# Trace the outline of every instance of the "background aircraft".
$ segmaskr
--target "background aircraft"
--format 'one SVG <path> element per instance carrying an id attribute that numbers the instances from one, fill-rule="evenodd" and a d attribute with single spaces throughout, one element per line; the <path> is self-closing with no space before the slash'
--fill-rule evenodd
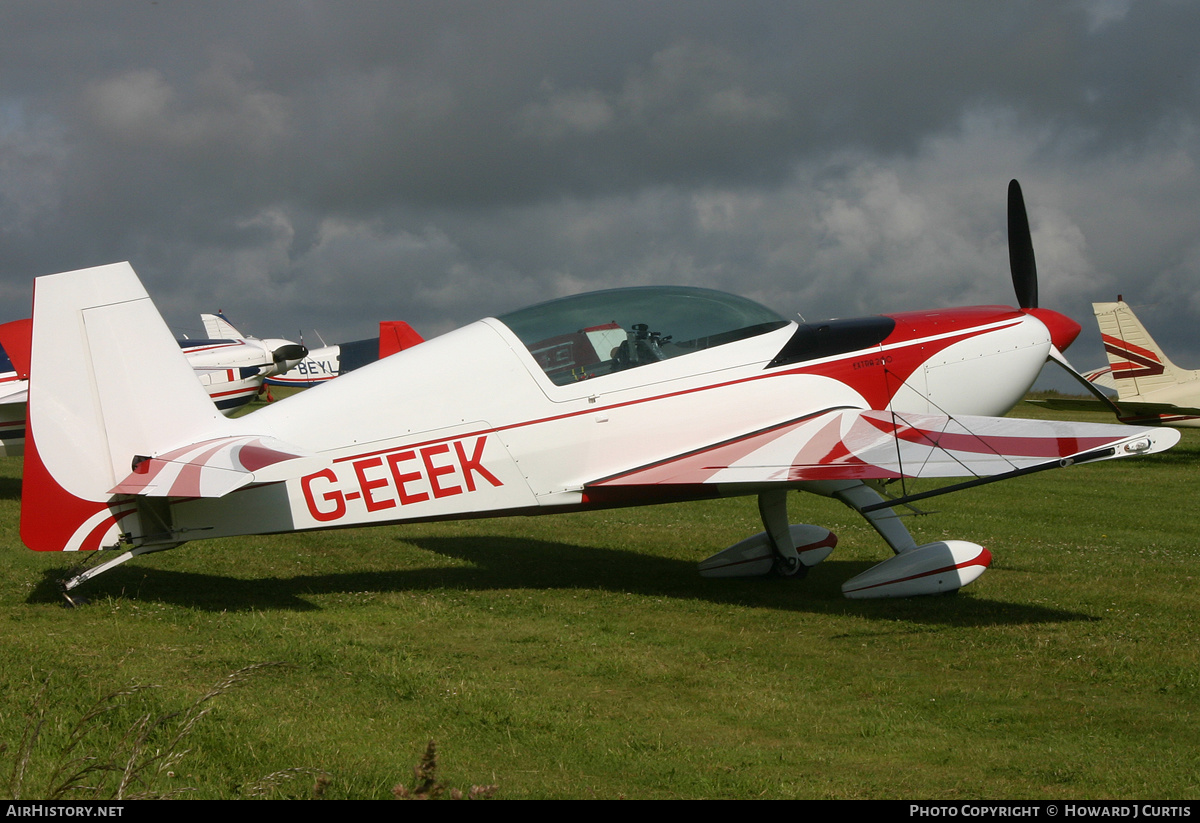
<path id="1" fill-rule="evenodd" d="M 307 357 L 308 352 L 304 345 L 281 339 L 260 339 L 244 336 L 219 314 L 201 314 L 208 339 L 181 339 L 180 344 L 198 378 L 219 410 L 228 415 L 252 401 L 269 376 L 287 372 Z"/>
<path id="2" fill-rule="evenodd" d="M 310 388 L 422 342 L 423 338 L 404 321 L 381 321 L 379 338 L 367 339 L 332 345 L 323 345 L 319 348 L 310 350 L 306 358 L 284 373 L 269 376 L 266 380 L 268 386 L 288 386 L 302 388 Z"/>
<path id="3" fill-rule="evenodd" d="M 1036 402 L 1049 408 L 1100 411 L 1111 411 L 1123 422 L 1140 425 L 1158 425 L 1183 428 L 1200 427 L 1200 371 L 1182 369 L 1175 365 L 1153 339 L 1127 303 L 1119 295 L 1117 302 L 1092 304 L 1109 362 L 1108 366 L 1088 372 L 1084 375 L 1092 385 L 1113 389 L 1118 393 L 1115 399 L 1050 398 Z"/>
<path id="4" fill-rule="evenodd" d="M 244 338 L 228 324 L 215 339 L 178 340 L 178 344 L 197 378 L 217 408 L 224 414 L 231 414 L 254 398 L 263 385 L 265 377 L 292 367 L 308 353 L 303 346 L 285 340 Z M 24 454 L 30 352 L 31 320 L 25 319 L 0 325 L 0 456 L 18 456 Z M 211 315 L 201 315 L 203 320 Z"/>
<path id="5" fill-rule="evenodd" d="M 537 514 L 735 495 L 756 495 L 765 530 L 700 564 L 705 575 L 800 574 L 830 553 L 837 538 L 819 526 L 789 525 L 786 493 L 795 489 L 837 498 L 863 515 L 895 554 L 843 584 L 850 598 L 950 592 L 976 579 L 991 561 L 987 548 L 959 539 L 917 545 L 893 507 L 946 491 L 1060 466 L 1156 452 L 1178 442 L 1178 431 L 997 417 L 1019 402 L 1049 358 L 1070 369 L 1061 352 L 1079 333 L 1078 323 L 1037 305 L 1036 269 L 1020 189 L 1014 180 L 1009 191 L 1010 257 L 1020 307 L 982 306 L 800 324 L 746 299 L 701 289 L 655 286 L 578 295 L 470 324 L 242 418 L 223 419 L 199 389 L 144 288 L 128 263 L 38 278 L 35 288 L 29 454 L 24 462 L 21 538 L 33 550 L 129 549 L 65 581 L 67 590 L 139 554 L 173 548 L 191 539 L 492 515 Z M 905 481 L 920 477 L 967 478 L 953 486 L 911 494 Z M 164 389 L 147 398 L 132 391 L 142 374 L 153 373 Z"/>
<path id="6" fill-rule="evenodd" d="M 28 397 L 28 386 L 27 375 L 23 376 L 19 374 L 0 341 L 0 456 L 16 456 L 23 453 L 26 422 L 26 405 Z"/>

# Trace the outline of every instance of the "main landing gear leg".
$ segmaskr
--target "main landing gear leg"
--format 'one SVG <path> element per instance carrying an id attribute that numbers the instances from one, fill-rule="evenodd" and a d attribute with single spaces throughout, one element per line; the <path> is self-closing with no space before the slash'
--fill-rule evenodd
<path id="1" fill-rule="evenodd" d="M 953 592 L 977 579 L 991 562 L 991 555 L 985 548 L 971 542 L 958 540 L 938 541 L 917 546 L 903 523 L 890 507 L 867 512 L 862 509 L 884 501 L 883 497 L 874 489 L 858 481 L 843 483 L 816 483 L 805 486 L 806 490 L 834 497 L 862 514 L 893 550 L 894 556 L 870 568 L 843 584 L 842 588 L 844 596 L 855 599 L 943 594 Z"/>
<path id="2" fill-rule="evenodd" d="M 860 513 L 889 545 L 896 555 L 916 548 L 915 542 L 899 515 L 891 508 L 880 509 L 866 513 L 861 512 L 863 508 L 885 500 L 875 489 L 858 481 L 855 485 L 832 492 L 832 496 Z"/>
<path id="3" fill-rule="evenodd" d="M 700 562 L 700 574 L 706 577 L 734 577 L 765 576 L 773 573 L 797 579 L 805 577 L 808 568 L 819 563 L 829 556 L 837 542 L 836 536 L 823 527 L 805 524 L 788 524 L 786 489 L 776 489 L 764 492 L 758 496 L 758 507 L 765 530 Z"/>
<path id="4" fill-rule="evenodd" d="M 791 535 L 787 509 L 787 489 L 778 489 L 761 493 L 758 497 L 758 508 L 765 532 L 775 558 L 774 572 L 780 576 L 802 578 L 807 575 L 807 567 L 802 563 Z"/>

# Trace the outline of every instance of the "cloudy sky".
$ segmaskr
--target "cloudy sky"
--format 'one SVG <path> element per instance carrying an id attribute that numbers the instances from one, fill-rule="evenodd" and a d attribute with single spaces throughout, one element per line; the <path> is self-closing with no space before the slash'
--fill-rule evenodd
<path id="1" fill-rule="evenodd" d="M 1186 0 L 832 2 L 653 0 L 364 1 L 0 0 L 0 320 L 28 315 L 33 276 L 129 259 L 176 331 L 198 333 L 198 312 L 222 309 L 248 334 L 337 341 L 373 335 L 381 319 L 406 319 L 427 336 L 538 300 L 596 288 L 668 283 L 716 286 L 813 319 L 975 303 L 1013 303 L 1006 248 L 1005 186 L 1015 176 L 1025 187 L 1041 279 L 1041 302 L 1084 322 L 1086 334 L 1069 354 L 1081 369 L 1104 363 L 1089 303 L 1125 295 L 1181 365 L 1200 368 L 1200 5 Z"/>

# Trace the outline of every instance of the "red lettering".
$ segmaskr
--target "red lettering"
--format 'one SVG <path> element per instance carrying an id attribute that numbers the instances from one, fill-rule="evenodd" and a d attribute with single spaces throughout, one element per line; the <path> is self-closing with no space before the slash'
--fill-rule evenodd
<path id="1" fill-rule="evenodd" d="M 400 473 L 398 463 L 415 459 L 415 454 L 412 449 L 387 455 L 387 461 L 397 488 L 401 505 L 406 505 L 424 501 L 430 498 L 426 492 L 410 493 L 405 484 L 421 479 L 421 472 Z"/>
<path id="2" fill-rule="evenodd" d="M 311 517 L 323 523 L 346 516 L 348 503 L 361 498 L 367 512 L 372 513 L 475 491 L 483 486 L 502 487 L 504 483 L 482 463 L 486 447 L 486 435 L 476 436 L 471 446 L 460 440 L 446 441 L 390 453 L 363 457 L 351 462 L 358 484 L 349 490 L 338 489 L 339 475 L 331 468 L 301 478 L 302 491 Z M 330 484 L 324 492 L 314 490 L 313 484 L 321 478 Z M 462 481 L 456 484 L 452 478 L 458 472 Z M 388 489 L 394 485 L 396 497 Z"/>
<path id="3" fill-rule="evenodd" d="M 326 469 L 319 472 L 301 478 L 301 485 L 308 509 L 312 517 L 319 521 L 325 522 L 337 519 L 343 516 L 346 512 L 345 500 L 341 492 L 336 489 L 323 493 L 322 500 L 334 502 L 334 508 L 329 511 L 322 511 L 318 509 L 311 488 L 312 481 L 322 477 L 332 482 L 336 482 L 337 477 L 333 469 Z"/>
<path id="4" fill-rule="evenodd" d="M 481 436 L 476 439 L 473 453 L 470 459 L 466 457 L 462 441 L 455 441 L 454 445 L 458 458 L 459 463 L 468 491 L 476 491 L 476 486 L 472 474 L 477 473 L 495 487 L 503 485 L 492 473 L 482 466 L 481 460 L 487 436 Z"/>
<path id="5" fill-rule="evenodd" d="M 425 447 L 419 450 L 426 470 L 426 476 L 435 498 L 450 496 L 462 493 L 463 489 L 459 486 L 443 487 L 438 480 L 439 476 L 455 473 L 455 466 L 451 464 L 438 466 L 433 465 L 433 455 L 448 453 L 450 448 L 445 442 L 435 445 Z"/>
<path id="6" fill-rule="evenodd" d="M 366 478 L 366 469 L 376 466 L 382 466 L 382 458 L 377 457 L 372 459 L 357 461 L 353 464 L 365 504 L 368 511 L 376 511 L 396 507 L 396 501 L 391 499 L 375 500 L 372 490 L 387 486 L 389 482 L 387 476 L 370 479 Z"/>

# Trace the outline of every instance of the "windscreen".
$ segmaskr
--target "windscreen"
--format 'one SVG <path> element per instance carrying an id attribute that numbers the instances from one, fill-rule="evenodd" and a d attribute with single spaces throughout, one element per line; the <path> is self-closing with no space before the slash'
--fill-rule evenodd
<path id="1" fill-rule="evenodd" d="M 498 318 L 522 341 L 549 377 L 559 386 L 653 363 L 769 332 L 789 323 L 773 311 L 745 298 L 711 290 L 685 287 L 646 287 L 595 292 L 568 297 L 509 313 Z"/>

